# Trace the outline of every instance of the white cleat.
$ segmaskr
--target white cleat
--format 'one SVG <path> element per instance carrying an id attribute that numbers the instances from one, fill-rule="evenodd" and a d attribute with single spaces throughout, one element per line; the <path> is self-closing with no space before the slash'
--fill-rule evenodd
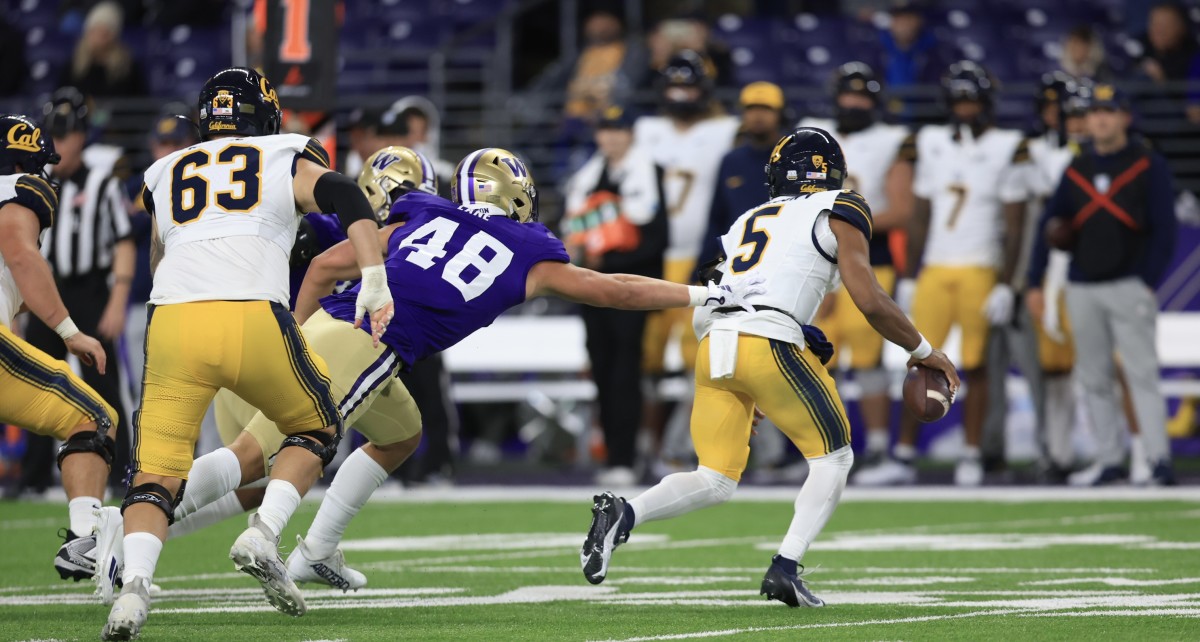
<path id="1" fill-rule="evenodd" d="M 347 566 L 343 552 L 339 547 L 331 556 L 321 559 L 313 559 L 303 539 L 297 535 L 297 546 L 288 557 L 286 564 L 288 573 L 295 582 L 324 584 L 344 591 L 357 590 L 367 585 L 367 579 L 364 574 Z"/>
<path id="2" fill-rule="evenodd" d="M 851 481 L 852 485 L 873 487 L 888 486 L 910 485 L 916 482 L 916 472 L 911 464 L 907 464 L 891 458 L 887 458 L 876 466 L 864 468 L 854 475 Z"/>
<path id="3" fill-rule="evenodd" d="M 1151 485 L 1153 481 L 1153 472 L 1149 460 L 1131 453 L 1129 473 L 1129 481 L 1132 485 L 1139 486 L 1146 486 Z"/>
<path id="4" fill-rule="evenodd" d="M 230 551 L 230 557 L 235 564 L 236 569 L 250 575 L 260 582 L 268 600 L 276 609 L 285 614 L 297 617 L 306 614 L 306 606 L 302 595 L 290 576 L 278 552 L 278 537 L 270 533 L 270 529 L 263 525 L 258 515 L 254 514 L 250 519 L 250 525 L 235 541 Z"/>
<path id="5" fill-rule="evenodd" d="M 963 487 L 977 487 L 982 485 L 984 474 L 983 468 L 979 457 L 965 457 L 959 461 L 956 467 L 954 479 L 956 486 Z"/>
<path id="6" fill-rule="evenodd" d="M 96 538 L 96 546 L 95 551 L 97 570 L 92 579 L 96 586 L 95 594 L 103 605 L 113 605 L 115 591 L 119 583 L 123 567 L 123 519 L 119 507 L 101 507 L 95 513 L 98 519 L 93 531 Z"/>
<path id="7" fill-rule="evenodd" d="M 106 641 L 117 640 L 134 640 L 138 638 L 140 630 L 147 620 L 150 603 L 149 589 L 150 580 L 136 576 L 133 581 L 125 584 L 112 607 L 107 621 L 101 633 L 101 639 Z"/>

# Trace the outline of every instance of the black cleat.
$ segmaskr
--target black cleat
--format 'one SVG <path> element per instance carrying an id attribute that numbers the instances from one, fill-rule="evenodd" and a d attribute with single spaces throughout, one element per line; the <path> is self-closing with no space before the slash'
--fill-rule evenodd
<path id="1" fill-rule="evenodd" d="M 822 607 L 826 604 L 822 599 L 814 595 L 808 588 L 800 573 L 793 574 L 786 571 L 779 563 L 780 556 L 776 555 L 772 559 L 772 564 L 764 576 L 759 594 L 766 595 L 769 600 L 776 600 L 784 603 L 791 607 Z"/>
<path id="2" fill-rule="evenodd" d="M 607 491 L 594 497 L 593 516 L 587 536 L 580 553 L 581 564 L 586 580 L 592 584 L 599 584 L 605 580 L 612 552 L 619 546 L 628 540 L 629 530 L 623 523 L 625 510 L 625 500 L 617 497 L 611 492 Z"/>
<path id="3" fill-rule="evenodd" d="M 1156 486 L 1174 486 L 1178 485 L 1171 463 L 1169 459 L 1163 459 L 1154 465 L 1151 483 Z"/>
<path id="4" fill-rule="evenodd" d="M 58 534 L 66 540 L 59 549 L 54 561 L 55 568 L 62 579 L 70 579 L 77 582 L 86 579 L 92 578 L 95 573 L 95 555 L 96 539 L 95 535 L 78 536 L 68 529 L 64 533 L 61 529 Z"/>

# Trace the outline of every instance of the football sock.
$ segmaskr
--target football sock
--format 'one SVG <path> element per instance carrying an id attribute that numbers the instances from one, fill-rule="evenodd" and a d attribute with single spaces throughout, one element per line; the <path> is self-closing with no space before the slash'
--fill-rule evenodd
<path id="1" fill-rule="evenodd" d="M 126 534 L 123 539 L 124 557 L 124 568 L 122 574 L 122 581 L 126 584 L 131 584 L 134 577 L 153 578 L 157 562 L 163 547 L 163 542 L 151 533 L 141 532 Z"/>
<path id="2" fill-rule="evenodd" d="M 1075 459 L 1072 438 L 1075 415 L 1075 400 L 1070 376 L 1061 375 L 1045 376 L 1045 419 L 1044 424 L 1047 453 L 1052 463 L 1063 468 L 1069 468 Z"/>
<path id="3" fill-rule="evenodd" d="M 622 498 L 623 514 L 623 519 L 619 535 L 626 539 L 636 523 L 636 513 L 628 501 L 627 501 Z"/>
<path id="4" fill-rule="evenodd" d="M 825 456 L 808 459 L 809 475 L 795 501 L 795 514 L 778 552 L 782 557 L 800 562 L 811 543 L 819 534 L 836 508 L 853 462 L 853 452 L 848 445 Z"/>
<path id="5" fill-rule="evenodd" d="M 901 443 L 897 443 L 893 449 L 893 458 L 899 462 L 910 466 L 916 457 L 916 450 L 913 445 Z"/>
<path id="6" fill-rule="evenodd" d="M 83 496 L 70 499 L 68 506 L 70 531 L 78 537 L 90 536 L 97 521 L 95 513 L 102 505 L 99 498 Z"/>
<path id="7" fill-rule="evenodd" d="M 630 527 L 646 522 L 671 518 L 724 502 L 730 498 L 737 486 L 737 482 L 714 470 L 701 466 L 695 471 L 668 475 L 657 484 L 628 503 L 634 512 L 635 520 Z"/>
<path id="8" fill-rule="evenodd" d="M 867 438 L 866 453 L 868 457 L 877 454 L 886 452 L 889 441 L 889 436 L 887 428 L 870 428 L 867 432 Z"/>
<path id="9" fill-rule="evenodd" d="M 961 459 L 972 460 L 979 460 L 981 456 L 980 448 L 977 446 L 964 445 L 961 452 Z"/>
<path id="10" fill-rule="evenodd" d="M 245 512 L 235 492 L 230 492 L 215 501 L 204 506 L 182 519 L 178 519 L 169 528 L 168 539 L 179 537 L 201 529 L 224 520 L 228 518 Z"/>
<path id="11" fill-rule="evenodd" d="M 798 571 L 798 563 L 796 560 L 790 559 L 782 555 L 777 555 L 773 558 L 772 562 L 790 575 L 796 575 Z"/>
<path id="12" fill-rule="evenodd" d="M 388 478 L 388 473 L 361 448 L 351 453 L 339 469 L 326 493 L 315 518 L 305 538 L 305 546 L 314 559 L 322 559 L 334 554 L 349 523 L 362 508 L 376 489 Z"/>
<path id="13" fill-rule="evenodd" d="M 174 513 L 177 521 L 195 512 L 204 506 L 222 497 L 239 487 L 241 480 L 241 469 L 236 455 L 229 448 L 220 448 L 195 460 L 189 473 L 186 491 Z"/>
<path id="14" fill-rule="evenodd" d="M 282 533 L 292 515 L 301 502 L 301 496 L 293 484 L 285 480 L 273 479 L 268 483 L 263 501 L 257 513 L 263 525 L 270 529 L 272 535 L 278 538 Z"/>

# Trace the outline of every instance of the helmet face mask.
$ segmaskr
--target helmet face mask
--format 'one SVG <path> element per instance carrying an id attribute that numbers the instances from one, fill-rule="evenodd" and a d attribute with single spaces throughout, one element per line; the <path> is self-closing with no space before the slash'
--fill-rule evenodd
<path id="1" fill-rule="evenodd" d="M 438 191 L 437 178 L 432 165 L 424 156 L 409 148 L 398 146 L 390 146 L 377 151 L 367 158 L 358 178 L 358 182 L 381 223 L 386 221 L 390 215 L 391 207 L 396 198 L 411 191 L 418 191 L 429 194 L 436 195 Z"/>
<path id="2" fill-rule="evenodd" d="M 773 198 L 784 195 L 792 195 L 841 189 L 847 173 L 846 160 L 838 141 L 826 131 L 816 127 L 801 127 L 784 136 L 776 145 L 765 167 L 769 196 Z"/>
<path id="3" fill-rule="evenodd" d="M 996 83 L 984 67 L 970 60 L 962 60 L 951 65 L 942 79 L 943 99 L 953 124 L 969 126 L 974 135 L 979 135 L 992 123 L 994 112 L 994 100 L 993 93 Z M 958 103 L 973 103 L 980 105 L 978 110 L 958 108 Z"/>
<path id="4" fill-rule="evenodd" d="M 663 111 L 669 115 L 684 118 L 691 118 L 702 114 L 708 107 L 711 96 L 713 80 L 702 57 L 696 52 L 689 50 L 682 50 L 673 55 L 661 72 L 658 82 Z"/>
<path id="5" fill-rule="evenodd" d="M 198 101 L 200 133 L 202 140 L 224 135 L 247 136 L 273 135 L 279 133 L 282 115 L 277 94 L 269 81 L 255 70 L 244 67 L 232 67 L 219 72 L 210 78 L 201 90 Z"/>
<path id="6" fill-rule="evenodd" d="M 523 223 L 537 221 L 539 216 L 537 188 L 525 164 L 514 153 L 498 148 L 484 148 L 471 153 L 458 164 L 452 181 L 451 192 L 453 202 L 460 205 L 490 205 L 503 210 L 506 216 Z"/>

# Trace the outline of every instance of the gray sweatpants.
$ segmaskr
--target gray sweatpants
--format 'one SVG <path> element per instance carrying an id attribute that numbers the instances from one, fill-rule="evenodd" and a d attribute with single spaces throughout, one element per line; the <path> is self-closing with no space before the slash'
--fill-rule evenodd
<path id="1" fill-rule="evenodd" d="M 1097 447 L 1097 461 L 1105 465 L 1120 465 L 1124 458 L 1125 446 L 1115 370 L 1114 352 L 1119 356 L 1131 391 L 1134 409 L 1147 457 L 1152 464 L 1169 457 L 1165 401 L 1159 389 L 1160 372 L 1156 350 L 1156 326 L 1158 304 L 1154 293 L 1138 278 L 1130 277 L 1102 283 L 1069 283 L 1066 289 L 1066 301 L 1075 342 L 1075 375 L 1083 388 Z"/>

